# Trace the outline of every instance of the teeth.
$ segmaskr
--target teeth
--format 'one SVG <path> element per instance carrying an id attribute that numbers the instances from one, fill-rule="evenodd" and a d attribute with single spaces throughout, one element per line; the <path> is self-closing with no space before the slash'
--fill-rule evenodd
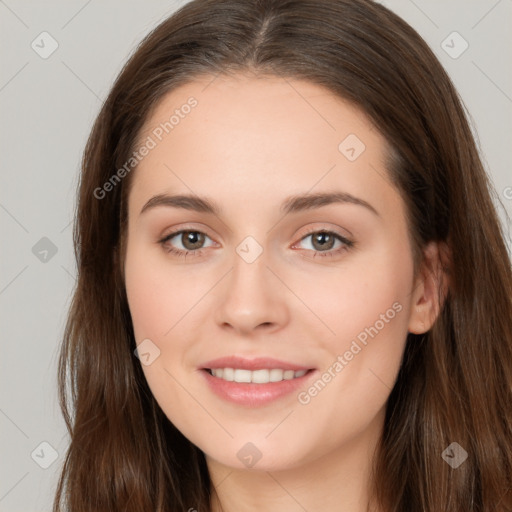
<path id="1" fill-rule="evenodd" d="M 284 371 L 283 376 L 284 379 L 286 380 L 290 380 L 294 378 L 294 371 L 290 370 L 286 370 L 288 371 Z"/>
<path id="2" fill-rule="evenodd" d="M 226 368 L 222 370 L 220 370 L 222 373 L 221 377 L 225 380 L 228 381 L 233 381 L 234 379 L 234 369 L 230 368 Z"/>
<path id="3" fill-rule="evenodd" d="M 235 369 L 234 372 L 234 380 L 235 382 L 244 383 L 250 383 L 251 381 L 251 376 L 252 372 L 248 370 L 239 369 Z"/>
<path id="4" fill-rule="evenodd" d="M 306 374 L 306 370 L 295 371 L 291 370 L 273 369 L 261 369 L 253 371 L 243 369 L 223 368 L 210 370 L 213 376 L 228 381 L 232 381 L 240 383 L 254 383 L 263 384 L 271 382 L 278 382 L 284 380 L 289 380 L 301 377 Z"/>
<path id="5" fill-rule="evenodd" d="M 271 369 L 269 372 L 269 378 L 270 382 L 277 382 L 283 380 L 283 370 L 277 369 Z"/>
<path id="6" fill-rule="evenodd" d="M 250 381 L 254 383 L 266 383 L 270 382 L 270 371 L 265 369 L 260 369 L 262 370 L 257 370 L 250 372 L 249 370 L 248 373 L 251 374 L 252 372 L 252 376 L 250 377 Z"/>

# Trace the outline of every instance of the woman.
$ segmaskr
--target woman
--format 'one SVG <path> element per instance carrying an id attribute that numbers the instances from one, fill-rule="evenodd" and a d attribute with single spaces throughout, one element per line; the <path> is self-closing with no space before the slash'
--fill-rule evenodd
<path id="1" fill-rule="evenodd" d="M 512 303 L 512 274 L 503 235 L 491 198 L 492 189 L 484 171 L 460 100 L 446 73 L 420 36 L 387 8 L 367 0 L 275 1 L 206 0 L 190 2 L 154 30 L 141 44 L 118 77 L 96 121 L 84 154 L 74 235 L 79 275 L 59 361 L 61 403 L 71 438 L 53 510 L 227 511 L 252 510 L 493 511 L 512 510 Z"/>

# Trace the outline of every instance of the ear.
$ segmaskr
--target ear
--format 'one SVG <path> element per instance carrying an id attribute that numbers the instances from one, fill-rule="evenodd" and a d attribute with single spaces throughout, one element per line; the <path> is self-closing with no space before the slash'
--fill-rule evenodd
<path id="1" fill-rule="evenodd" d="M 412 294 L 411 295 L 411 305 L 408 332 L 416 334 L 422 334 L 428 331 L 432 326 L 438 316 L 448 292 L 450 283 L 449 278 L 449 272 L 451 257 L 449 249 L 445 242 L 432 241 L 424 248 L 423 253 L 424 257 L 416 277 Z"/>

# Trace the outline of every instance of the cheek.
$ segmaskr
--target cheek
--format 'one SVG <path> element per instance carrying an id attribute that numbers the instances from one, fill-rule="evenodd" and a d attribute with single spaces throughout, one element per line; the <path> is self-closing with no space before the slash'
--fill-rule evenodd
<path id="1" fill-rule="evenodd" d="M 330 272 L 303 273 L 295 276 L 289 275 L 289 281 L 293 281 L 294 289 L 311 311 L 316 314 L 317 333 L 325 347 L 334 355 L 349 349 L 352 341 L 357 338 L 362 344 L 378 335 L 380 340 L 385 338 L 390 345 L 396 340 L 401 344 L 403 335 L 407 331 L 410 296 L 413 277 L 412 260 L 406 249 L 396 248 L 384 244 L 372 251 L 355 255 Z"/>
<path id="2" fill-rule="evenodd" d="M 142 367 L 150 387 L 157 401 L 166 403 L 162 408 L 166 411 L 186 411 L 189 404 L 189 397 L 182 393 L 179 383 L 184 382 L 195 369 L 194 363 L 202 356 L 192 339 L 208 312 L 203 305 L 207 302 L 207 294 L 219 277 L 212 275 L 212 269 L 191 270 L 184 264 L 170 263 L 167 255 L 163 249 L 159 251 L 144 244 L 133 243 L 132 247 L 128 246 L 125 264 L 125 284 L 136 344 L 138 345 L 148 339 L 157 347 L 153 349 L 159 356 L 150 364 Z"/>
<path id="3" fill-rule="evenodd" d="M 186 334 L 189 318 L 187 314 L 198 300 L 197 295 L 206 291 L 196 285 L 196 279 L 190 279 L 190 273 L 183 272 L 183 268 L 172 268 L 162 255 L 134 243 L 132 247 L 128 247 L 125 265 L 125 283 L 128 302 L 137 346 L 149 339 L 155 345 L 150 345 L 151 360 L 149 364 L 144 364 L 141 358 L 142 369 L 153 396 L 167 416 L 179 430 L 188 435 L 196 430 L 195 417 L 201 414 L 201 410 L 193 410 L 194 403 L 182 385 L 188 377 L 186 357 L 188 340 Z M 199 395 L 198 391 L 189 385 L 186 389 L 194 395 Z M 191 440 L 195 442 L 200 441 L 193 436 Z"/>
<path id="4" fill-rule="evenodd" d="M 378 254 L 373 253 L 371 259 L 361 257 L 347 272 L 341 271 L 322 282 L 322 294 L 312 293 L 313 288 L 309 287 L 308 303 L 312 305 L 331 330 L 331 335 L 318 337 L 319 343 L 326 355 L 323 368 L 325 387 L 321 382 L 315 389 L 305 390 L 304 401 L 315 401 L 320 414 L 330 410 L 336 417 L 344 415 L 347 410 L 360 410 L 363 416 L 367 415 L 366 420 L 383 406 L 394 384 L 400 365 L 406 339 L 410 307 L 410 295 L 413 276 L 412 260 L 407 251 L 386 246 Z M 336 410 L 332 409 L 331 403 L 338 403 Z M 365 423 L 361 415 L 361 424 Z"/>
<path id="5" fill-rule="evenodd" d="M 128 248 L 125 267 L 125 285 L 137 343 L 146 338 L 162 339 L 172 336 L 171 331 L 187 314 L 207 287 L 201 284 L 204 280 L 199 277 L 195 271 L 193 277 L 190 272 L 186 272 L 182 266 L 172 266 L 166 259 L 166 253 L 147 249 L 133 245 L 132 249 Z"/>

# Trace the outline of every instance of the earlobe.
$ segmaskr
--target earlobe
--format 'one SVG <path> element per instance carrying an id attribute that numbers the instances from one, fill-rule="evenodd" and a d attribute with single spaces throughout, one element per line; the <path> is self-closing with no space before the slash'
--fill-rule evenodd
<path id="1" fill-rule="evenodd" d="M 416 281 L 412 296 L 411 297 L 411 310 L 408 329 L 409 332 L 415 334 L 422 334 L 430 329 L 431 325 L 429 321 L 432 317 L 433 304 L 429 295 L 427 288 L 427 284 L 424 273 L 420 272 Z"/>
<path id="2" fill-rule="evenodd" d="M 409 332 L 415 334 L 422 334 L 430 330 L 441 310 L 449 288 L 449 274 L 450 260 L 449 249 L 446 243 L 432 241 L 423 250 L 424 257 L 416 279 L 411 297 L 411 310 L 408 329 Z"/>

